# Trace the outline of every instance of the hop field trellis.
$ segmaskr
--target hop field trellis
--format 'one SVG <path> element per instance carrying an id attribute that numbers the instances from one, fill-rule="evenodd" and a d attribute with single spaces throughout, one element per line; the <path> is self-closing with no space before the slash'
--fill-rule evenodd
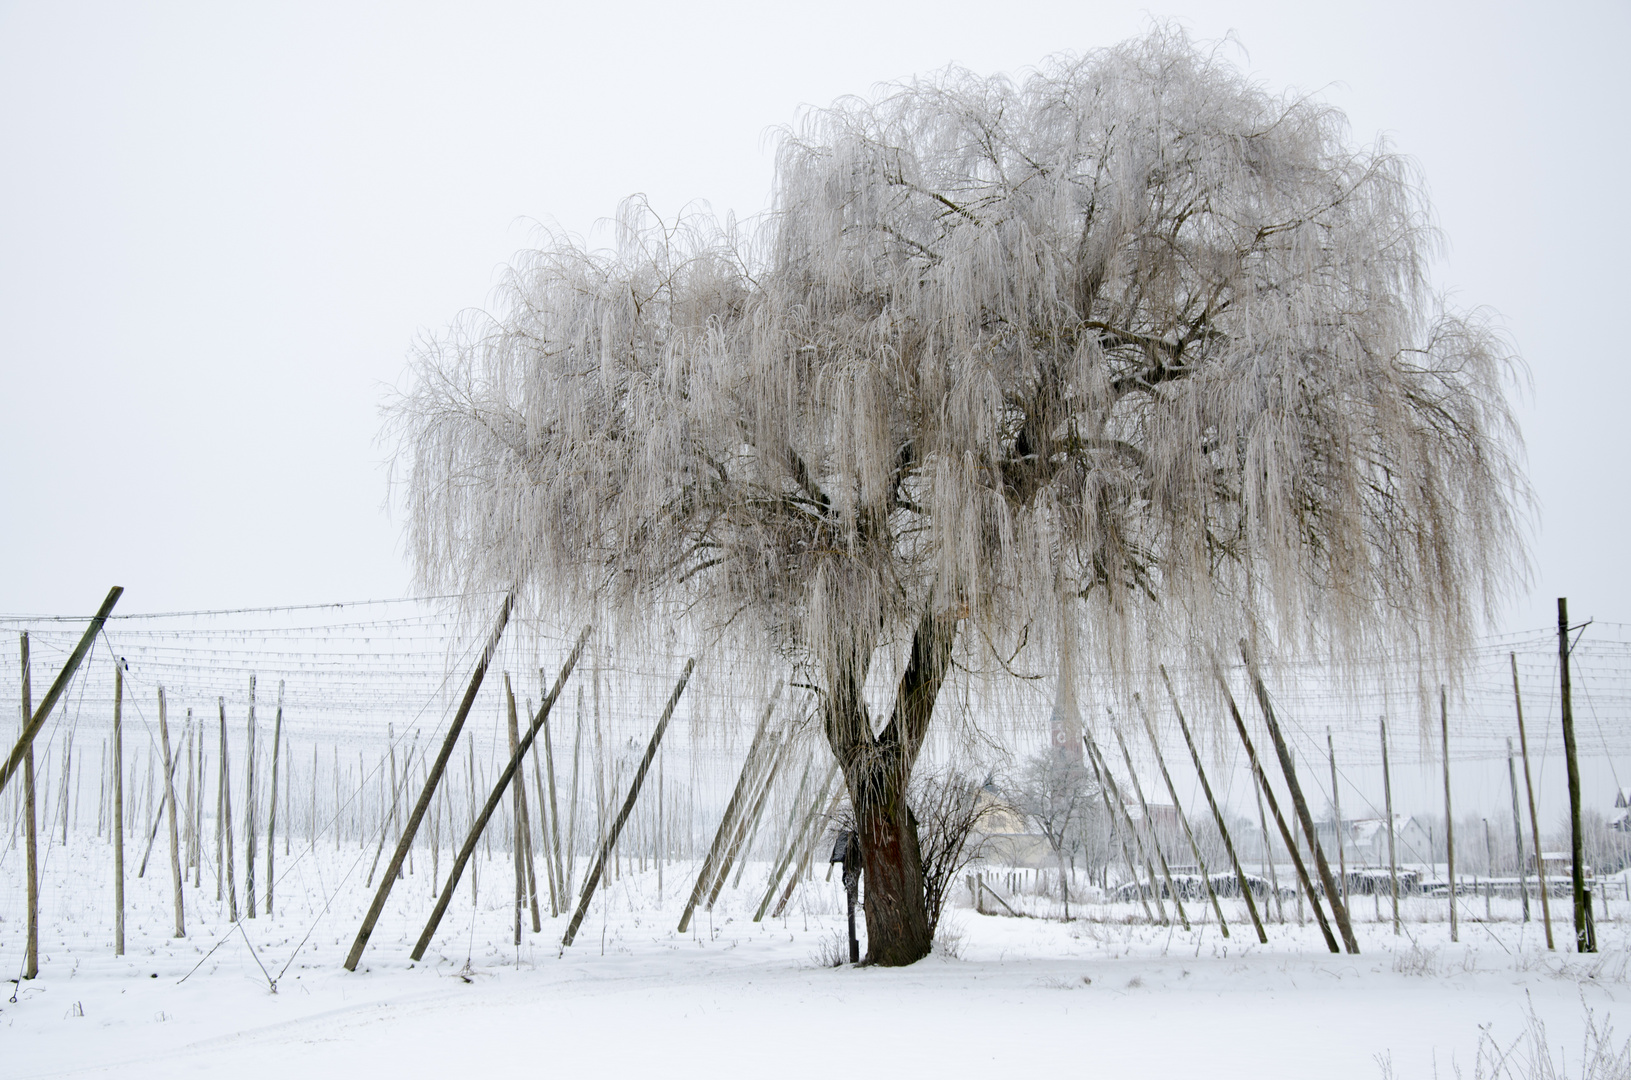
<path id="1" fill-rule="evenodd" d="M 158 688 L 166 691 L 178 794 L 192 809 L 181 826 L 191 904 L 215 904 L 217 728 L 225 712 L 240 865 L 246 858 L 250 823 L 264 835 L 271 802 L 269 753 L 281 701 L 276 883 L 301 872 L 302 849 L 348 850 L 347 875 L 324 888 L 365 891 L 394 842 L 430 749 L 440 740 L 488 629 L 444 602 L 395 600 L 275 608 L 113 617 L 35 743 L 40 843 L 48 860 L 53 846 L 107 843 L 111 829 L 106 784 L 116 662 L 122 678 L 128 874 L 164 875 L 163 781 L 156 715 Z M 782 673 L 723 647 L 676 640 L 627 651 L 595 639 L 553 716 L 556 809 L 571 873 L 558 883 L 557 911 L 565 911 L 614 815 L 680 668 L 694 654 L 698 667 L 607 872 L 615 877 L 668 868 L 663 905 L 677 914 L 739 778 L 758 718 Z M 1336 681 L 1315 664 L 1269 665 L 1265 672 L 1317 816 L 1331 813 L 1326 746 L 1335 752 L 1344 820 L 1379 816 L 1377 717 L 1389 716 L 1394 773 L 1429 772 L 1440 762 L 1434 729 L 1413 723 L 1421 708 L 1409 689 L 1383 682 L 1391 658 L 1378 656 L 1369 683 L 1364 672 Z M 1510 845 L 1505 788 L 1479 779 L 1481 767 L 1505 776 L 1506 740 L 1514 734 L 1511 673 L 1516 659 L 1535 756 L 1552 761 L 1557 754 L 1557 642 L 1552 630 L 1480 639 L 1449 701 L 1448 726 L 1460 803 L 1499 823 L 1501 842 Z M 501 641 L 432 817 L 414 844 L 421 866 L 443 867 L 507 755 L 502 675 L 509 674 L 520 709 L 532 712 L 572 644 L 573 630 L 522 618 Z M 1047 746 L 1056 707 L 1053 678 L 993 680 L 988 673 L 960 668 L 949 681 L 928 758 L 949 767 L 983 770 L 999 788 L 1006 768 Z M 1616 760 L 1631 752 L 1631 626 L 1594 621 L 1572 651 L 1580 755 L 1619 788 Z M 829 753 L 808 723 L 809 704 L 791 687 L 776 705 L 776 728 L 788 732 L 785 759 L 757 792 L 761 805 L 726 887 L 742 889 L 746 865 L 776 861 L 807 814 Z M 1241 755 L 1203 688 L 1208 673 L 1171 666 L 1221 796 L 1237 820 L 1246 859 L 1253 862 L 1251 787 Z M 0 630 L 30 638 L 36 699 L 82 633 L 82 618 L 4 615 Z M 20 784 L 4 795 L 0 871 L 8 920 L 23 908 Z M 549 786 L 527 765 L 534 892 L 546 907 L 547 822 L 537 808 Z M 1079 687 L 1084 723 L 1106 744 L 1132 711 L 1100 687 Z M 485 835 L 476 873 L 490 880 L 516 835 L 515 812 L 506 799 Z M 1130 724 L 1123 730 L 1134 767 L 1150 792 L 1159 784 L 1152 745 Z M 1167 762 L 1179 766 L 1184 755 L 1170 713 L 1152 694 L 1151 716 Z M 1130 876 L 1108 858 L 1079 868 L 1089 890 Z M 259 760 L 248 815 L 248 722 L 253 675 Z M 1462 864 L 1479 879 L 1511 873 L 1512 855 L 1503 849 L 1482 866 L 1472 857 Z M 20 670 L 14 658 L 0 665 L 0 694 L 20 702 Z M 1190 772 L 1178 783 L 1185 809 L 1197 822 L 1205 814 Z M 1032 869 L 1029 877 L 993 878 L 1047 893 L 1047 872 Z M 1541 776 L 1543 798 L 1555 802 L 1561 780 L 1556 764 Z M 1435 872 L 1435 852 L 1406 852 L 1399 859 Z M 1462 901 L 1469 918 L 1484 910 L 1476 892 Z M 1555 835 L 1557 823 L 1543 813 L 1542 830 Z"/>

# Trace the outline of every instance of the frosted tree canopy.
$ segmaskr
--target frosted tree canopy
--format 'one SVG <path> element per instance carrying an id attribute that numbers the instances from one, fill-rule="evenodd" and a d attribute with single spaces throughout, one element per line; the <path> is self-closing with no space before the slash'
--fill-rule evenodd
<path id="1" fill-rule="evenodd" d="M 637 201 L 623 207 L 617 251 L 592 251 L 561 237 L 516 264 L 496 315 L 470 316 L 417 351 L 414 386 L 393 406 L 414 562 L 421 583 L 440 592 L 512 588 L 627 615 L 669 598 L 712 627 L 729 622 L 829 676 L 914 631 L 926 612 L 955 612 L 992 642 L 1045 641 L 1064 617 L 1079 650 L 1114 669 L 1126 641 L 1231 642 L 1243 632 L 1273 633 L 1283 648 L 1320 643 L 1340 651 L 1403 641 L 1440 653 L 1457 646 L 1522 567 L 1520 442 L 1502 387 L 1515 358 L 1482 321 L 1442 309 L 1423 275 L 1434 238 L 1427 201 L 1408 161 L 1381 148 L 1355 148 L 1341 113 L 1310 99 L 1273 96 L 1179 33 L 1163 29 L 1113 49 L 1054 59 L 1018 81 L 955 70 L 811 113 L 781 136 L 773 211 L 749 230 L 693 214 L 665 224 Z"/>

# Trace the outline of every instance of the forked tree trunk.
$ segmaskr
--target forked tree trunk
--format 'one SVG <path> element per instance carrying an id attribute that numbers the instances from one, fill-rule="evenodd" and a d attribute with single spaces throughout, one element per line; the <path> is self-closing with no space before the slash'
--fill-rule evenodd
<path id="1" fill-rule="evenodd" d="M 843 771 L 854 810 L 865 878 L 864 908 L 868 938 L 867 963 L 888 966 L 909 965 L 929 954 L 932 940 L 916 821 L 907 801 L 908 783 L 949 664 L 959 624 L 954 614 L 930 612 L 924 614 L 914 636 L 911 658 L 901 678 L 891 719 L 881 732 L 873 736 L 860 691 L 867 674 L 863 663 L 853 664 L 835 678 L 826 702 L 826 734 Z"/>

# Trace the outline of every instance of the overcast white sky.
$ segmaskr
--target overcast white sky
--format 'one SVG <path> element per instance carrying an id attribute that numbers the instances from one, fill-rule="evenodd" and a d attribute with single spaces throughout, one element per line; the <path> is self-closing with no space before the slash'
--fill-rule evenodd
<path id="1" fill-rule="evenodd" d="M 0 4 L 0 576 L 0 612 L 89 611 L 112 583 L 127 586 L 124 613 L 405 595 L 410 590 L 396 523 L 388 518 L 378 407 L 415 337 L 488 300 L 502 268 L 542 219 L 587 234 L 627 195 L 644 191 L 664 213 L 695 199 L 744 216 L 764 208 L 770 188 L 772 131 L 803 107 L 956 62 L 979 71 L 1018 71 L 1051 53 L 1110 44 L 1141 31 L 1151 16 L 1180 19 L 1200 39 L 1237 34 L 1240 60 L 1268 87 L 1309 90 L 1346 109 L 1359 139 L 1384 135 L 1422 164 L 1450 247 L 1437 279 L 1461 304 L 1493 307 L 1532 369 L 1534 392 L 1521 407 L 1541 514 L 1533 589 L 1504 620 L 1509 628 L 1547 625 L 1562 594 L 1576 615 L 1631 620 L 1631 579 L 1625 549 L 1627 221 L 1628 5 L 1435 4 L 1275 4 L 839 3 L 814 5 L 582 4 Z"/>

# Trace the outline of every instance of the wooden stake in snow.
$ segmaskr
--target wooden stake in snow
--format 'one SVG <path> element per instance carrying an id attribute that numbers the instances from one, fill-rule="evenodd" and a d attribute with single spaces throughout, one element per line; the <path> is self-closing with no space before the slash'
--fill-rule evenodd
<path id="1" fill-rule="evenodd" d="M 538 903 L 535 870 L 532 864 L 531 849 L 531 826 L 526 799 L 525 771 L 515 783 L 513 805 L 517 896 L 515 944 L 520 945 L 523 901 L 529 900 L 533 933 L 541 932 L 541 921 Z M 516 755 L 519 743 L 519 732 L 515 701 L 508 672 L 504 677 L 510 753 Z"/>
<path id="2" fill-rule="evenodd" d="M 1100 766 L 1096 747 L 1088 734 L 1084 732 L 1082 737 L 1087 753 L 1087 759 L 1093 771 L 1112 831 L 1116 836 L 1130 877 L 1147 920 L 1152 923 L 1157 921 L 1145 895 L 1145 889 L 1127 841 L 1123 828 L 1112 804 L 1110 784 Z M 1153 892 L 1153 871 L 1151 877 L 1151 891 Z M 1161 921 L 1166 922 L 1163 909 Z"/>
<path id="3" fill-rule="evenodd" d="M 838 778 L 838 765 L 835 761 L 816 793 L 798 829 L 792 836 L 783 862 L 772 875 L 764 897 L 755 913 L 754 922 L 762 921 L 767 906 L 787 865 L 792 863 L 792 871 L 771 917 L 779 917 L 790 899 L 814 852 L 814 846 L 821 836 L 823 821 L 830 818 L 844 791 L 842 783 L 834 791 L 834 783 Z M 820 813 L 825 804 L 826 814 Z"/>
<path id="4" fill-rule="evenodd" d="M 1311 815 L 1296 776 L 1295 766 L 1274 714 L 1267 690 L 1246 641 L 1243 637 L 1239 645 L 1278 758 L 1299 821 L 1308 840 L 1328 903 L 1331 907 L 1345 946 L 1349 954 L 1358 954 L 1359 950 L 1346 910 L 1322 849 L 1319 844 Z M 1310 884 L 1310 902 L 1316 905 Z"/>
<path id="5" fill-rule="evenodd" d="M 588 906 L 599 883 L 605 863 L 616 843 L 618 837 L 634 806 L 649 768 L 671 717 L 694 669 L 695 659 L 687 660 L 685 668 L 663 711 L 634 778 L 623 806 L 605 838 L 585 884 L 576 910 L 562 939 L 562 950 L 571 945 L 586 913 Z"/>
<path id="6" fill-rule="evenodd" d="M 1212 791 L 1196 747 L 1164 665 L 1157 665 L 1163 680 L 1209 807 L 1222 838 L 1241 892 L 1260 942 L 1266 944 L 1268 939 L 1251 890 L 1236 852 L 1229 830 Z M 1266 845 L 1267 836 L 1265 831 L 1264 841 Z"/>
<path id="7" fill-rule="evenodd" d="M 1584 879 L 1585 858 L 1581 813 L 1580 783 L 1572 708 L 1569 631 L 1566 598 L 1558 598 L 1558 624 L 1560 676 L 1560 708 L 1571 822 L 1571 868 L 1577 953 L 1595 953 L 1597 949 L 1593 914 Z"/>
<path id="8" fill-rule="evenodd" d="M 24 794 L 26 865 L 27 916 L 25 956 L 22 979 L 34 979 L 38 972 L 38 879 L 36 817 L 36 799 L 33 749 L 31 744 L 25 749 L 24 768 Z M 33 713 L 31 702 L 31 668 L 28 633 L 24 632 L 21 636 L 21 698 L 22 720 L 25 729 Z"/>
<path id="9" fill-rule="evenodd" d="M 759 785 L 757 795 L 748 814 L 742 819 L 721 861 L 721 866 L 707 898 L 707 909 L 712 909 L 736 859 L 741 855 L 748 836 L 756 827 L 775 779 L 793 743 L 790 731 L 776 739 L 765 774 Z"/>
<path id="10" fill-rule="evenodd" d="M 558 916 L 560 908 L 570 894 L 570 885 L 565 876 L 562 859 L 558 805 L 556 795 L 556 778 L 553 758 L 550 725 L 547 719 L 542 731 L 544 744 L 544 764 L 548 779 L 548 821 L 550 833 L 547 839 L 554 868 L 552 878 L 553 888 L 559 888 L 559 896 L 552 890 L 552 918 Z M 534 766 L 536 779 L 537 758 L 534 750 Z M 540 668 L 540 679 L 541 685 L 543 672 Z M 544 797 L 540 793 L 540 804 Z"/>
<path id="11" fill-rule="evenodd" d="M 228 894 L 230 921 L 238 922 L 238 910 L 235 885 L 235 862 L 234 858 L 231 813 L 229 759 L 224 697 L 218 697 L 220 735 L 219 806 L 217 829 L 218 849 L 218 862 L 224 862 L 224 873 Z M 224 858 L 220 853 L 223 835 L 225 846 Z M 218 899 L 220 886 L 218 880 Z"/>
<path id="12" fill-rule="evenodd" d="M 1516 717 L 1525 776 L 1525 783 L 1533 843 L 1537 865 L 1537 877 L 1547 949 L 1555 949 L 1549 906 L 1549 887 L 1546 876 L 1545 862 L 1541 845 L 1530 762 L 1522 710 L 1519 676 L 1514 651 L 1508 655 L 1512 672 Z"/>
<path id="13" fill-rule="evenodd" d="M 1339 861 L 1339 882 L 1341 898 L 1345 908 L 1349 902 L 1349 893 L 1345 851 L 1346 847 L 1344 825 L 1340 807 L 1339 778 L 1334 756 L 1334 745 L 1329 727 L 1327 727 L 1328 759 L 1331 773 L 1334 825 L 1333 836 L 1338 849 Z"/>
<path id="14" fill-rule="evenodd" d="M 1388 744 L 1384 717 L 1379 719 L 1384 790 L 1392 907 L 1393 932 L 1397 937 L 1401 931 L 1399 909 L 1399 892 L 1396 855 L 1395 822 L 1391 792 L 1391 785 L 1388 755 Z"/>
<path id="15" fill-rule="evenodd" d="M 275 878 L 275 838 L 277 822 L 277 805 L 279 758 L 282 749 L 281 738 L 281 727 L 283 712 L 284 681 L 279 679 L 277 711 L 275 715 L 271 778 L 271 794 L 267 828 L 265 910 L 266 915 L 273 915 Z"/>
<path id="16" fill-rule="evenodd" d="M 347 971 L 354 971 L 387 899 L 440 780 L 458 739 L 512 610 L 514 601 L 513 594 L 506 594 L 496 624 L 474 671 L 468 688 L 406 824 L 390 863 L 355 939 L 344 965 Z"/>
<path id="17" fill-rule="evenodd" d="M 166 703 L 164 691 L 161 686 L 158 690 L 158 715 L 165 780 L 164 796 L 166 801 L 170 847 L 176 939 L 185 937 L 182 869 L 177 820 L 177 811 L 173 779 L 172 756 L 167 727 Z"/>
<path id="18" fill-rule="evenodd" d="M 1155 825 L 1129 752 L 1119 730 L 1112 729 L 1121 751 L 1140 807 L 1142 820 L 1168 891 L 1171 896 L 1182 926 L 1187 933 L 1191 928 L 1180 894 L 1176 887 L 1155 830 Z"/>
<path id="19" fill-rule="evenodd" d="M 115 855 L 115 956 L 123 956 L 125 948 L 123 819 L 122 718 L 122 682 L 123 660 L 115 659 L 115 691 L 112 738 L 113 744 L 113 836 Z"/>
<path id="20" fill-rule="evenodd" d="M 71 655 L 52 683 L 37 709 L 26 722 L 17 742 L 0 769 L 0 794 L 4 791 L 14 774 L 20 770 L 28 749 L 82 661 L 122 593 L 122 587 L 115 586 L 110 591 Z"/>
<path id="21" fill-rule="evenodd" d="M 737 817 L 756 771 L 770 720 L 782 690 L 783 682 L 779 678 L 759 721 L 742 770 L 713 841 L 700 869 L 692 892 L 684 908 L 677 932 L 686 932 L 695 908 L 711 884 L 724 846 L 734 833 Z M 574 793 L 576 772 L 574 768 Z"/>
<path id="22" fill-rule="evenodd" d="M 1238 734 L 1245 746 L 1259 793 L 1268 803 L 1303 890 L 1308 897 L 1329 949 L 1333 953 L 1339 953 L 1341 949 L 1314 894 L 1313 887 L 1306 867 L 1297 848 L 1296 841 L 1279 808 L 1226 680 L 1214 659 L 1212 672 L 1219 685 Z"/>
<path id="23" fill-rule="evenodd" d="M 1509 736 L 1506 741 L 1512 812 L 1514 823 L 1514 834 L 1517 875 L 1519 879 L 1523 921 L 1527 924 L 1531 919 L 1531 911 L 1526 876 L 1524 846 L 1521 811 L 1516 779 L 1512 742 Z"/>
<path id="24" fill-rule="evenodd" d="M 1441 727 L 1444 792 L 1446 813 L 1447 866 L 1450 940 L 1458 943 L 1458 930 L 1453 816 L 1452 810 L 1447 725 L 1447 702 L 1445 689 L 1441 684 Z"/>
<path id="25" fill-rule="evenodd" d="M 247 918 L 254 919 L 257 913 L 255 867 L 256 855 L 259 839 L 257 834 L 256 813 L 257 806 L 255 757 L 256 753 L 256 701 L 255 697 L 256 677 L 252 673 L 249 678 L 249 698 L 246 743 L 246 767 L 244 797 L 245 804 L 246 852 L 246 900 Z"/>
<path id="26" fill-rule="evenodd" d="M 1229 938 L 1229 929 L 1218 898 L 1213 887 L 1205 861 L 1180 802 L 1176 789 L 1164 761 L 1153 723 L 1139 696 L 1134 694 L 1134 702 L 1139 711 L 1154 753 L 1158 767 L 1173 804 L 1175 814 L 1194 856 L 1204 889 L 1218 919 L 1222 937 Z M 1246 892 L 1245 884 L 1242 880 L 1242 892 Z"/>
<path id="27" fill-rule="evenodd" d="M 431 915 L 411 955 L 416 962 L 421 959 L 453 896 L 457 883 L 472 855 L 490 818 L 500 803 L 506 788 L 519 768 L 522 757 L 531 746 L 539 730 L 547 719 L 581 655 L 590 634 L 590 628 L 586 627 L 563 666 L 553 687 L 542 703 L 516 753 L 510 757 L 485 805 L 474 817 L 471 829 L 455 858 L 448 877 Z"/>

